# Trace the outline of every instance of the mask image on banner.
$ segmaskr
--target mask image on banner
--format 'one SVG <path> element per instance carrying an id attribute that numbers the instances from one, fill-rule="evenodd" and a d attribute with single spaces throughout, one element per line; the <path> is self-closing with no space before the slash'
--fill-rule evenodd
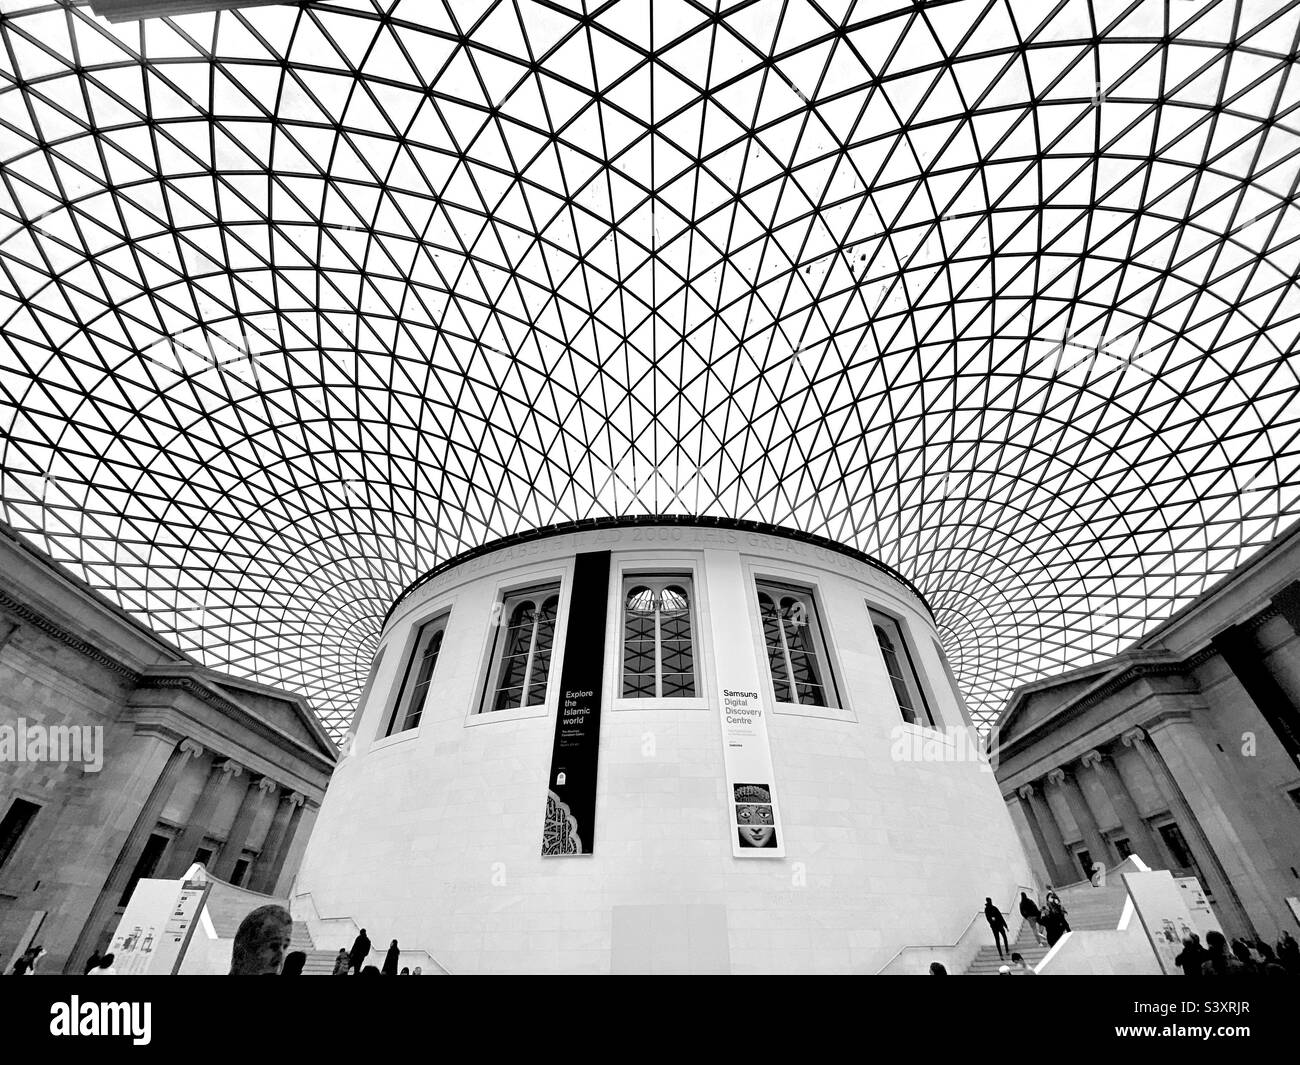
<path id="1" fill-rule="evenodd" d="M 742 847 L 755 848 L 773 848 L 777 846 L 774 811 L 771 802 L 771 791 L 769 785 L 737 784 L 734 789 L 736 822 L 739 842 Z"/>

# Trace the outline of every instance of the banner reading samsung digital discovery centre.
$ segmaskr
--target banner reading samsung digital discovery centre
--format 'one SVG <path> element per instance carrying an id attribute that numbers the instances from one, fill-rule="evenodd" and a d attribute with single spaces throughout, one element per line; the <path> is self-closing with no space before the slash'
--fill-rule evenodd
<path id="1" fill-rule="evenodd" d="M 762 698 L 754 646 L 744 619 L 749 611 L 727 609 L 745 604 L 744 575 L 735 558 L 705 552 L 719 690 L 724 756 L 733 853 L 735 857 L 784 858 L 785 843 L 777 801 L 767 728 L 767 709 Z"/>
<path id="2" fill-rule="evenodd" d="M 556 719 L 541 855 L 545 856 L 593 854 L 593 850 L 607 600 L 611 554 L 607 551 L 581 553 L 576 556 L 562 665 L 560 703 Z"/>

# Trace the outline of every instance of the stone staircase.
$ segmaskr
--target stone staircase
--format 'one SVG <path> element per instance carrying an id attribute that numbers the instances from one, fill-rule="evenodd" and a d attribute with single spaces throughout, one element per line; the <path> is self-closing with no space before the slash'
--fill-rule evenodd
<path id="1" fill-rule="evenodd" d="M 1093 931 L 1113 931 L 1118 927 L 1127 895 L 1126 889 L 1121 881 L 1111 883 L 1104 887 L 1094 887 L 1087 881 L 1058 890 L 1072 932 Z M 1029 923 L 1024 921 L 1018 938 L 1011 944 L 1011 952 L 1020 952 L 1031 967 L 1035 967 L 1048 953 L 1049 947 L 1039 944 Z M 966 971 L 965 975 L 996 975 L 1001 965 L 1010 963 L 1009 953 L 1005 959 L 999 958 L 996 946 L 991 944 L 982 947 Z"/>
<path id="2" fill-rule="evenodd" d="M 1123 911 L 1127 893 L 1122 881 L 1115 877 L 1115 881 L 1103 887 L 1093 887 L 1087 882 L 1062 889 L 1058 893 L 1067 912 L 1067 920 L 1072 931 L 1106 930 L 1113 931 L 1118 927 Z"/>
<path id="3" fill-rule="evenodd" d="M 1019 935 L 1011 944 L 1011 952 L 1020 952 L 1031 967 L 1036 966 L 1047 954 L 1049 948 L 1038 943 L 1033 930 L 1028 922 L 1024 922 Z M 989 944 L 981 948 L 972 963 L 965 971 L 965 975 L 997 975 L 1001 965 L 1010 963 L 1009 952 L 1005 959 L 999 957 L 996 946 Z M 992 939 L 992 932 L 988 929 L 988 937 Z"/>

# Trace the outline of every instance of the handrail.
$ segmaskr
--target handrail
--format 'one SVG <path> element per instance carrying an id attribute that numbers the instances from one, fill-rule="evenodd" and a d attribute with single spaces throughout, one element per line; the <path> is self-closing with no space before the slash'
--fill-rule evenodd
<path id="1" fill-rule="evenodd" d="M 355 918 L 350 916 L 325 917 L 321 916 L 310 891 L 294 891 L 291 896 L 291 903 L 299 899 L 306 899 L 315 915 L 315 920 L 322 922 L 351 922 L 354 931 L 359 931 L 360 927 Z M 403 948 L 402 953 L 422 953 L 440 970 L 442 975 L 454 975 L 444 964 L 426 949 L 420 947 L 407 950 Z"/>
<path id="2" fill-rule="evenodd" d="M 909 944 L 902 947 L 882 966 L 877 969 L 877 974 L 882 973 L 907 952 L 917 950 L 956 950 L 971 930 L 984 915 L 984 909 L 979 909 L 972 917 L 953 942 L 940 944 Z M 1018 895 L 1021 891 L 1031 896 L 1037 893 L 1035 888 L 1029 885 L 1019 884 L 1013 889 Z M 1015 899 L 1006 907 L 1013 917 L 1020 916 Z"/>

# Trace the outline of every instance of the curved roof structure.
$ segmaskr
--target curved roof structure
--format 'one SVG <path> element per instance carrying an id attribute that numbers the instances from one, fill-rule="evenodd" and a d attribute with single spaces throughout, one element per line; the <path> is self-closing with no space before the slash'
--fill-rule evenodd
<path id="1" fill-rule="evenodd" d="M 829 537 L 881 558 L 924 590 L 976 716 L 991 719 L 1014 685 L 1110 653 L 1197 593 L 1297 515 L 1300 108 L 1298 0 L 721 0 L 338 0 L 109 25 L 72 3 L 4 0 L 0 31 L 0 516 L 205 663 L 306 693 L 336 735 L 346 726 L 386 609 L 411 579 L 462 550 L 536 526 L 610 515 L 689 513 L 762 521 Z"/>

